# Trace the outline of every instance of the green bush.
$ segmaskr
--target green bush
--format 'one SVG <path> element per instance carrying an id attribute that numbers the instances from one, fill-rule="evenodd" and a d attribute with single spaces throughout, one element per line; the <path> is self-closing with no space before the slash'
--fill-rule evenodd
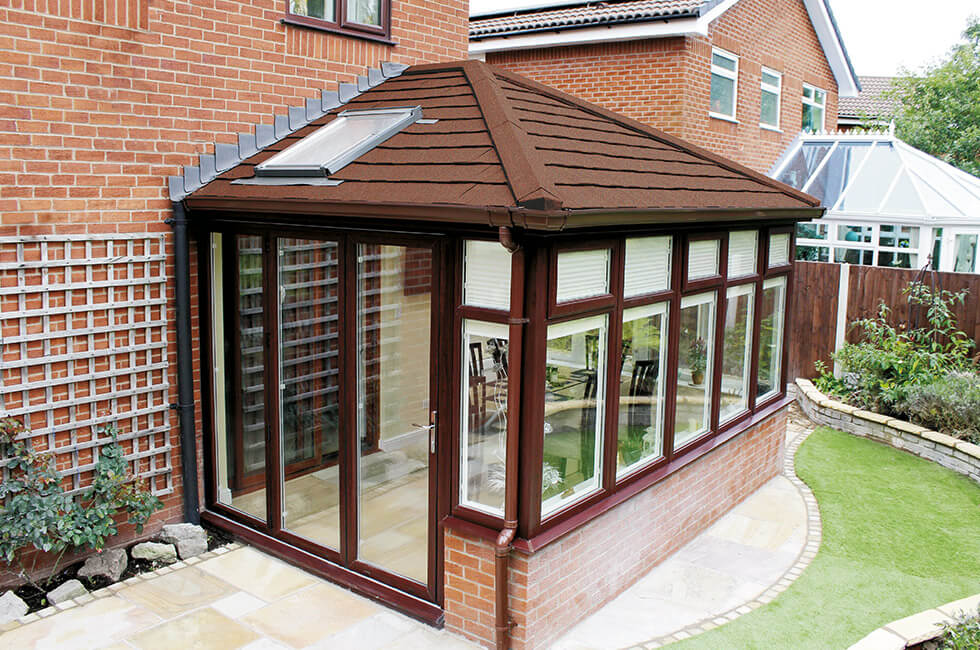
<path id="1" fill-rule="evenodd" d="M 902 400 L 896 404 L 896 410 L 916 423 L 958 438 L 966 439 L 972 442 L 980 444 L 980 377 L 971 373 L 952 373 L 931 382 L 912 386 Z"/>
<path id="2" fill-rule="evenodd" d="M 968 615 L 964 614 L 957 615 L 953 624 L 943 624 L 943 635 L 940 639 L 939 650 L 977 650 L 980 646 L 980 610 L 976 613 Z"/>
<path id="3" fill-rule="evenodd" d="M 843 368 L 843 377 L 839 379 L 830 374 L 821 363 L 817 364 L 818 377 L 816 381 L 818 388 L 864 408 L 898 416 L 896 405 L 903 401 L 912 387 L 934 381 L 953 372 L 966 371 L 972 368 L 971 352 L 975 344 L 966 334 L 958 329 L 953 306 L 964 302 L 966 290 L 955 293 L 944 290 L 934 292 L 924 285 L 912 283 L 904 291 L 911 305 L 921 307 L 926 317 L 926 326 L 909 329 L 890 323 L 891 308 L 880 303 L 877 316 L 852 322 L 851 327 L 861 330 L 862 340 L 857 343 L 847 343 L 832 356 Z"/>
<path id="4" fill-rule="evenodd" d="M 109 436 L 112 440 L 100 448 L 91 487 L 73 497 L 64 492 L 53 454 L 35 451 L 25 437 L 26 430 L 19 421 L 12 419 L 0 420 L 0 458 L 6 459 L 8 475 L 0 484 L 0 558 L 18 569 L 18 576 L 31 581 L 36 566 L 27 567 L 23 561 L 23 552 L 31 547 L 43 552 L 57 554 L 50 575 L 54 575 L 63 556 L 68 550 L 84 546 L 97 550 L 102 549 L 107 539 L 118 532 L 117 516 L 124 512 L 139 533 L 154 511 L 162 507 L 162 503 L 129 474 L 123 452 L 117 441 L 117 431 L 111 426 L 98 430 L 95 434 Z"/>

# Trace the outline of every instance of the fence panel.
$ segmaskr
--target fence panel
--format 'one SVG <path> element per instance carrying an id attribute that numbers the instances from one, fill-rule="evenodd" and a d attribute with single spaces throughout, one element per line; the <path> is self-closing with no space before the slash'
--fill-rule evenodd
<path id="1" fill-rule="evenodd" d="M 792 334 L 787 337 L 789 346 L 789 380 L 798 376 L 811 377 L 814 373 L 814 363 L 818 359 L 830 364 L 830 355 L 834 348 L 836 330 L 839 277 L 841 265 L 812 262 L 796 262 L 794 276 L 795 283 L 791 319 Z"/>

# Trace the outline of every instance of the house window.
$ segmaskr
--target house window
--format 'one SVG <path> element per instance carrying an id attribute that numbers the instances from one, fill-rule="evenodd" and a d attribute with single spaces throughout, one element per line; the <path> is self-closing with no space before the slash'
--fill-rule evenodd
<path id="1" fill-rule="evenodd" d="M 758 231 L 753 230 L 749 231 L 734 231 L 729 234 L 728 267 L 728 279 L 750 276 L 756 274 L 757 260 Z"/>
<path id="2" fill-rule="evenodd" d="M 670 281 L 672 238 L 668 236 L 659 237 L 631 238 L 626 240 L 625 249 L 625 283 L 624 294 L 627 298 L 664 291 L 670 289 Z"/>
<path id="3" fill-rule="evenodd" d="M 563 252 L 558 255 L 557 266 L 557 302 L 561 303 L 585 299 L 609 293 L 609 269 L 611 253 L 609 249 Z"/>
<path id="4" fill-rule="evenodd" d="M 623 315 L 622 352 L 622 366 L 619 379 L 620 383 L 617 473 L 621 477 L 663 456 L 663 420 L 665 383 L 662 378 L 667 369 L 667 301 L 624 310 Z"/>
<path id="5" fill-rule="evenodd" d="M 465 305 L 506 311 L 510 309 L 511 265 L 510 253 L 496 241 L 467 240 L 464 245 L 463 301 Z"/>
<path id="6" fill-rule="evenodd" d="M 824 130 L 825 125 L 826 92 L 804 83 L 803 88 L 803 97 L 802 130 L 812 132 Z"/>
<path id="7" fill-rule="evenodd" d="M 761 78 L 760 123 L 761 127 L 778 130 L 780 123 L 781 85 L 782 75 L 778 72 L 762 67 Z"/>
<path id="8" fill-rule="evenodd" d="M 769 244 L 769 256 L 768 265 L 770 268 L 783 265 L 790 263 L 790 246 L 791 240 L 790 233 L 776 233 L 770 235 Z"/>
<path id="9" fill-rule="evenodd" d="M 734 121 L 736 113 L 738 67 L 738 57 L 722 50 L 715 48 L 712 53 L 710 99 L 710 116 Z"/>
<path id="10" fill-rule="evenodd" d="M 744 412 L 748 409 L 748 396 L 750 381 L 753 317 L 755 283 L 749 283 L 728 287 L 723 338 L 722 371 L 720 402 L 720 422 L 724 423 Z"/>
<path id="11" fill-rule="evenodd" d="M 287 6 L 286 22 L 333 31 L 339 31 L 353 35 L 387 39 L 390 35 L 389 17 L 390 9 L 390 0 L 286 0 Z"/>
<path id="12" fill-rule="evenodd" d="M 713 277 L 719 275 L 720 251 L 720 239 L 711 239 L 697 240 L 689 242 L 688 252 L 687 281 L 693 281 Z"/>
<path id="13" fill-rule="evenodd" d="M 710 427 L 712 373 L 714 362 L 715 307 L 717 298 L 717 291 L 682 298 L 680 311 L 679 366 L 677 378 L 674 449 L 678 448 L 708 432 Z"/>
<path id="14" fill-rule="evenodd" d="M 781 392 L 783 336 L 787 282 L 786 275 L 764 281 L 763 285 L 757 387 L 757 404 Z"/>

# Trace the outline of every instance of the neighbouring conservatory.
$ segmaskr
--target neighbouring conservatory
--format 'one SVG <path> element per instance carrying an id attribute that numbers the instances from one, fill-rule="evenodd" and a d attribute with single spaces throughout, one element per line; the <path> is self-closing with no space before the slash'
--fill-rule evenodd
<path id="1" fill-rule="evenodd" d="M 485 645 L 539 648 L 622 590 L 778 472 L 785 430 L 787 307 L 791 297 L 795 224 L 821 216 L 816 200 L 783 184 L 614 113 L 477 61 L 413 67 L 376 85 L 220 174 L 184 199 L 199 244 L 206 505 L 202 518 L 275 554 Z"/>
<path id="2" fill-rule="evenodd" d="M 980 235 L 980 179 L 910 146 L 889 133 L 849 134 L 802 134 L 790 147 L 770 173 L 772 177 L 814 196 L 828 209 L 825 217 L 818 222 L 799 224 L 797 232 L 797 259 L 804 260 L 919 269 L 930 264 L 934 270 L 979 273 L 977 246 Z"/>

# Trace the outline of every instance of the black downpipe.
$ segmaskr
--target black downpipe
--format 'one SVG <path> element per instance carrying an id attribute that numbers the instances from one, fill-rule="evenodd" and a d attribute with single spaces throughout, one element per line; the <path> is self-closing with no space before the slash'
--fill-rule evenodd
<path id="1" fill-rule="evenodd" d="M 183 489 L 184 521 L 196 524 L 200 523 L 195 420 L 194 406 L 193 369 L 191 330 L 190 259 L 187 216 L 183 202 L 173 202 L 174 219 L 170 220 L 174 228 L 175 258 L 176 314 L 178 395 L 177 407 L 179 419 L 179 432 Z"/>

